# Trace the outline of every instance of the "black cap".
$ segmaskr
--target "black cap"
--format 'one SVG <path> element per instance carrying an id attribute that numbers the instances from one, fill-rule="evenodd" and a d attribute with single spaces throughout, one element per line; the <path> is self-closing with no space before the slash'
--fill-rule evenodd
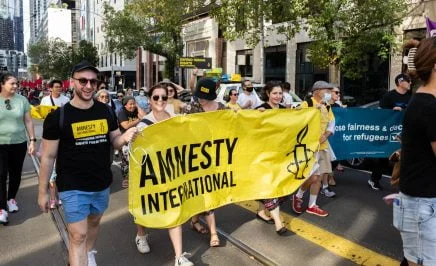
<path id="1" fill-rule="evenodd" d="M 396 76 L 395 79 L 395 84 L 398 86 L 401 82 L 405 81 L 407 82 L 411 82 L 411 79 L 408 75 L 404 74 L 400 74 Z"/>
<path id="2" fill-rule="evenodd" d="M 216 83 L 213 79 L 209 78 L 201 78 L 197 83 L 196 85 L 195 96 L 201 99 L 209 100 L 211 101 L 216 99 L 217 98 L 216 89 Z"/>
<path id="3" fill-rule="evenodd" d="M 74 74 L 74 73 L 87 69 L 94 71 L 97 75 L 99 72 L 99 70 L 88 62 L 89 61 L 83 61 L 78 64 L 74 66 L 73 66 L 71 74 L 72 77 Z"/>

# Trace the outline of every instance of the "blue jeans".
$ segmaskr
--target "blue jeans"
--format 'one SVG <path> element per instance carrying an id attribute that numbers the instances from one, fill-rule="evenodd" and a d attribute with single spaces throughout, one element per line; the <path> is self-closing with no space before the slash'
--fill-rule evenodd
<path id="1" fill-rule="evenodd" d="M 404 255 L 406 259 L 412 262 L 423 265 L 436 265 L 436 198 L 427 198 L 411 197 L 401 193 L 394 201 L 393 205 L 393 224 L 400 232 L 402 238 Z"/>
<path id="2" fill-rule="evenodd" d="M 102 215 L 108 207 L 109 201 L 110 188 L 103 189 L 105 190 L 94 192 L 87 192 L 83 191 L 75 190 L 64 191 L 59 193 L 59 198 L 62 202 L 66 223 L 73 223 L 81 221 L 85 219 L 90 215 Z"/>

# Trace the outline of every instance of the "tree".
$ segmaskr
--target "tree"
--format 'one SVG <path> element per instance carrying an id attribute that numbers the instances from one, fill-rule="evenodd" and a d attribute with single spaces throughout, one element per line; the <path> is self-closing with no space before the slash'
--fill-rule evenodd
<path id="1" fill-rule="evenodd" d="M 225 39 L 233 41 L 237 39 L 244 39 L 248 46 L 254 48 L 261 40 L 269 28 L 272 34 L 283 34 L 286 40 L 292 39 L 297 32 L 301 29 L 301 20 L 300 15 L 304 10 L 305 6 L 301 0 L 254 0 L 250 1 L 240 0 L 222 0 L 215 1 L 217 8 L 213 10 L 211 14 L 217 21 L 220 28 L 223 32 Z M 272 23 L 278 23 L 274 26 L 268 25 Z"/>
<path id="2" fill-rule="evenodd" d="M 28 50 L 28 54 L 31 59 L 32 66 L 29 69 L 32 74 L 40 74 L 44 77 L 49 78 L 67 79 L 71 74 L 71 70 L 73 66 L 83 60 L 86 60 L 95 65 L 98 63 L 98 54 L 96 48 L 89 42 L 85 41 L 81 41 L 78 47 L 76 48 L 69 45 L 65 42 L 57 38 L 51 40 L 43 39 L 29 46 Z"/>
<path id="3" fill-rule="evenodd" d="M 387 60 L 390 54 L 397 46 L 394 29 L 402 21 L 408 10 L 407 2 L 404 0 L 334 0 L 308 0 L 309 9 L 306 14 L 309 36 L 314 39 L 309 48 L 310 57 L 312 62 L 316 65 L 322 67 L 330 67 L 334 74 L 332 78 L 332 82 L 339 83 L 339 69 L 344 76 L 351 79 L 359 79 L 367 69 L 366 65 L 370 56 L 376 56 L 382 61 Z"/>
<path id="4" fill-rule="evenodd" d="M 168 77 L 173 77 L 176 64 L 178 59 L 183 54 L 183 44 L 181 36 L 182 27 L 185 15 L 201 5 L 198 0 L 179 0 L 165 1 L 143 0 L 131 0 L 121 11 L 117 11 L 109 5 L 105 3 L 104 14 L 104 25 L 106 38 L 108 41 L 108 47 L 110 52 L 118 52 L 130 59 L 134 58 L 136 50 L 141 47 L 153 53 L 166 57 L 165 74 Z"/>
<path id="5" fill-rule="evenodd" d="M 273 0 L 269 1 L 261 0 L 246 1 L 242 0 L 219 0 L 219 7 L 212 12 L 224 33 L 225 38 L 229 40 L 244 39 L 249 46 L 254 47 L 261 41 L 268 28 L 272 34 L 279 34 L 283 35 L 283 41 L 290 40 L 302 29 L 306 30 L 313 41 L 309 48 L 311 62 L 320 67 L 332 67 L 335 74 L 332 81 L 338 83 L 338 68 L 347 77 L 354 79 L 361 77 L 365 69 L 366 61 L 371 54 L 375 54 L 382 60 L 386 60 L 392 48 L 396 47 L 394 27 L 402 21 L 408 9 L 406 0 Z"/>

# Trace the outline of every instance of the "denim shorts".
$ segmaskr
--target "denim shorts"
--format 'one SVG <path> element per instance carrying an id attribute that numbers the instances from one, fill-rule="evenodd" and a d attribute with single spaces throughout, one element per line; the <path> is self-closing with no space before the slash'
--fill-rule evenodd
<path id="1" fill-rule="evenodd" d="M 400 231 L 403 243 L 403 249 L 405 258 L 410 261 L 422 265 L 436 265 L 436 198 L 425 198 L 411 197 L 401 193 L 393 202 L 393 225 Z"/>
<path id="2" fill-rule="evenodd" d="M 108 207 L 109 201 L 109 195 L 110 189 L 108 188 L 101 191 L 95 192 L 88 192 L 76 190 L 72 190 L 61 192 L 59 193 L 59 197 L 62 202 L 66 223 L 73 223 L 81 221 L 85 219 L 90 215 L 102 215 Z"/>

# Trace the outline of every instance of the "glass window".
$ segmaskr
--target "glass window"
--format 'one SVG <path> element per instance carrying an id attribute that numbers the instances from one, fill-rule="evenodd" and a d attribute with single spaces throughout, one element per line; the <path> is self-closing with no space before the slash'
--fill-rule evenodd
<path id="1" fill-rule="evenodd" d="M 252 77 L 253 75 L 253 50 L 251 49 L 249 50 L 241 50 L 236 52 L 236 61 L 235 72 L 243 77 Z"/>

